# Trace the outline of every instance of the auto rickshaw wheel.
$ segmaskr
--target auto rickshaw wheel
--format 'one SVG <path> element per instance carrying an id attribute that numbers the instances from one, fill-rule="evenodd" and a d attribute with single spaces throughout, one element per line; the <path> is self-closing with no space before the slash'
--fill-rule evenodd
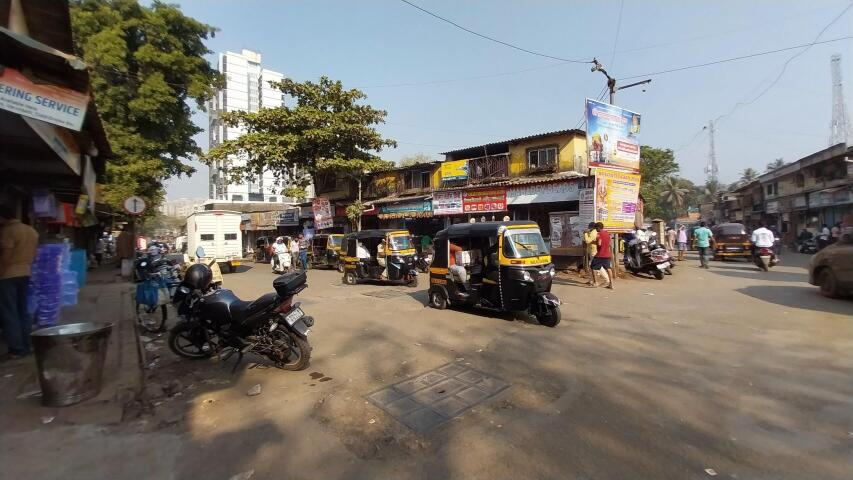
<path id="1" fill-rule="evenodd" d="M 345 284 L 350 285 L 355 285 L 357 282 L 357 278 L 354 272 L 346 272 L 344 275 L 343 280 Z"/>
<path id="2" fill-rule="evenodd" d="M 542 308 L 541 312 L 536 316 L 537 321 L 542 325 L 548 327 L 554 327 L 560 323 L 561 319 L 561 312 L 558 306 L 549 305 Z"/>
<path id="3" fill-rule="evenodd" d="M 441 289 L 436 288 L 429 292 L 429 305 L 433 308 L 440 310 L 446 309 L 448 305 L 448 300 L 444 293 Z"/>

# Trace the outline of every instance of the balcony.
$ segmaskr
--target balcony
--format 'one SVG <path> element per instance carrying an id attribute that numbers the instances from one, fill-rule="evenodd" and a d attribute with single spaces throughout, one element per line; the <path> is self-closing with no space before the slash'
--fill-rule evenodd
<path id="1" fill-rule="evenodd" d="M 468 160 L 468 166 L 469 172 L 467 184 L 472 184 L 489 183 L 502 180 L 509 178 L 509 153 L 493 155 L 476 158 Z M 466 184 L 463 180 L 461 184 Z"/>

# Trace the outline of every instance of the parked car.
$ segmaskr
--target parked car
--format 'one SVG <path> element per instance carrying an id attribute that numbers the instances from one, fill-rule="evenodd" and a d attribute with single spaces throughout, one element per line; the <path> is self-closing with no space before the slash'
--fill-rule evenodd
<path id="1" fill-rule="evenodd" d="M 845 233 L 839 241 L 824 248 L 813 255 L 809 267 L 809 283 L 820 287 L 820 291 L 825 297 L 835 298 L 853 292 L 853 234 Z"/>
<path id="2" fill-rule="evenodd" d="M 752 258 L 752 246 L 750 236 L 742 223 L 724 223 L 712 227 L 712 230 L 715 242 L 714 260 L 722 260 L 730 258 L 744 258 L 751 262 Z"/>

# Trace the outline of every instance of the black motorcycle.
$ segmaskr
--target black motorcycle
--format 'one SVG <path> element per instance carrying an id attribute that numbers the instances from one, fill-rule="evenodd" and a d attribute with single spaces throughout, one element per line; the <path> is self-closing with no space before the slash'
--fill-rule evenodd
<path id="1" fill-rule="evenodd" d="M 245 353 L 252 353 L 266 357 L 278 368 L 289 370 L 301 370 L 308 367 L 311 350 L 307 337 L 315 319 L 304 314 L 299 303 L 292 302 L 295 296 L 307 287 L 305 272 L 294 272 L 279 276 L 273 283 L 276 293 L 269 293 L 251 302 L 241 300 L 229 289 L 212 289 L 210 285 L 212 276 L 210 268 L 203 264 L 195 264 L 188 269 L 173 298 L 182 321 L 170 330 L 169 347 L 175 354 L 192 359 L 206 358 L 219 354 L 225 361 L 235 353 L 239 356 L 232 371 L 237 369 Z"/>
<path id="2" fill-rule="evenodd" d="M 629 246 L 624 261 L 626 269 L 634 273 L 646 273 L 652 275 L 658 280 L 662 280 L 665 274 L 671 274 L 672 262 L 667 250 L 652 242 L 641 241 Z"/>

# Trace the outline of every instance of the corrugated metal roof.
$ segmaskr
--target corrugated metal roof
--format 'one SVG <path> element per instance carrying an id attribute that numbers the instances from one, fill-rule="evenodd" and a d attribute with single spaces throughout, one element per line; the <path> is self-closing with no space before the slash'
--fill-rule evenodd
<path id="1" fill-rule="evenodd" d="M 561 172 L 531 177 L 519 177 L 497 182 L 471 185 L 439 189 L 433 191 L 456 191 L 465 190 L 484 189 L 496 187 L 508 187 L 549 183 L 567 180 L 583 178 L 588 176 L 572 171 Z"/>
<path id="2" fill-rule="evenodd" d="M 455 153 L 459 153 L 473 149 L 487 149 L 490 147 L 532 140 L 557 135 L 570 134 L 570 133 L 586 137 L 586 132 L 578 129 L 566 129 L 530 135 L 507 140 L 476 146 L 472 146 L 441 153 L 444 155 L 451 155 Z"/>

